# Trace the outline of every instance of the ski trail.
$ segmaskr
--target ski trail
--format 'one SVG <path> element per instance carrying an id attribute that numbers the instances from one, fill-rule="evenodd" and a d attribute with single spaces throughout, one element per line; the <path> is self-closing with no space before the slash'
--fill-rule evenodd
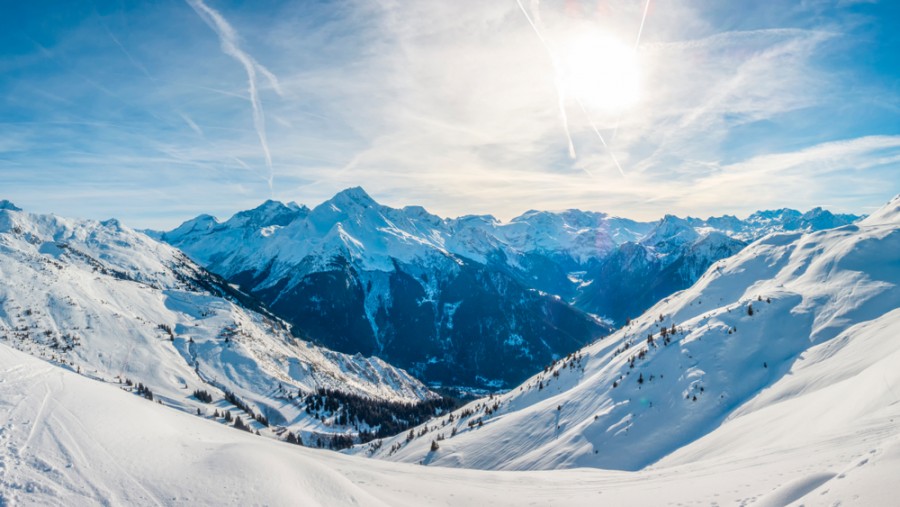
<path id="1" fill-rule="evenodd" d="M 31 423 L 28 436 L 19 451 L 20 458 L 26 452 L 32 441 L 36 433 L 39 426 L 44 427 L 45 412 L 51 392 L 48 384 L 45 382 L 43 383 L 45 392 L 37 412 Z"/>

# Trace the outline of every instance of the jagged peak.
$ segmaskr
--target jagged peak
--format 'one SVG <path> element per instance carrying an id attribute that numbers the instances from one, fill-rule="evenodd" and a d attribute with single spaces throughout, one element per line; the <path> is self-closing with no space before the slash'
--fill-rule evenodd
<path id="1" fill-rule="evenodd" d="M 671 251 L 676 245 L 692 243 L 698 239 L 699 234 L 693 226 L 685 219 L 667 213 L 641 241 L 641 243 L 658 248 L 663 252 Z"/>
<path id="2" fill-rule="evenodd" d="M 529 210 L 510 220 L 510 223 L 543 223 L 562 222 L 569 225 L 588 226 L 598 221 L 606 220 L 610 218 L 607 213 L 591 211 L 587 211 L 574 208 L 553 211 L 543 210 Z"/>
<path id="3" fill-rule="evenodd" d="M 308 213 L 308 209 L 299 207 L 295 203 L 291 206 L 276 200 L 269 199 L 258 206 L 250 210 L 241 211 L 232 216 L 226 223 L 226 226 L 233 227 L 250 227 L 254 228 L 275 225 L 284 226 L 290 223 L 299 217 L 304 216 Z"/>
<path id="4" fill-rule="evenodd" d="M 659 234 L 665 234 L 667 235 L 676 233 L 680 231 L 695 231 L 688 220 L 667 213 L 657 224 L 650 235 Z"/>
<path id="5" fill-rule="evenodd" d="M 4 199 L 5 200 L 0 200 L 0 210 L 18 211 L 22 211 L 22 209 L 16 206 L 16 205 L 9 201 Z"/>
<path id="6" fill-rule="evenodd" d="M 748 217 L 747 221 L 760 220 L 768 220 L 780 218 L 798 218 L 803 215 L 801 212 L 790 208 L 780 208 L 782 209 L 766 210 L 760 210 L 755 212 Z"/>
<path id="7" fill-rule="evenodd" d="M 253 209 L 241 211 L 235 214 L 235 216 L 261 215 L 284 210 L 291 210 L 292 208 L 277 200 L 268 199 Z"/>
<path id="8" fill-rule="evenodd" d="M 339 192 L 328 201 L 332 203 L 351 204 L 356 204 L 368 207 L 369 206 L 377 206 L 378 204 L 363 188 L 359 186 L 347 188 Z"/>
<path id="9" fill-rule="evenodd" d="M 511 222 L 518 221 L 526 220 L 529 218 L 536 216 L 549 214 L 551 212 L 542 210 L 529 209 L 518 216 L 512 219 Z"/>
<path id="10" fill-rule="evenodd" d="M 826 210 L 821 207 L 815 207 L 802 214 L 801 219 L 806 220 L 813 219 L 819 217 L 830 217 L 835 216 L 830 211 Z"/>
<path id="11" fill-rule="evenodd" d="M 111 218 L 100 222 L 101 225 L 108 228 L 118 230 L 122 230 L 122 224 L 117 218 Z"/>
<path id="12" fill-rule="evenodd" d="M 452 221 L 458 224 L 468 224 L 475 223 L 479 222 L 487 224 L 499 224 L 499 220 L 492 215 L 487 214 L 481 215 L 470 214 L 468 215 L 464 215 L 456 218 Z"/>
<path id="13" fill-rule="evenodd" d="M 274 208 L 287 207 L 285 204 L 279 201 L 271 199 L 268 199 L 265 201 L 255 209 L 258 210 Z"/>
<path id="14" fill-rule="evenodd" d="M 298 202 L 292 201 L 290 201 L 284 205 L 291 209 L 297 211 L 309 211 L 309 208 L 307 206 L 296 203 Z"/>

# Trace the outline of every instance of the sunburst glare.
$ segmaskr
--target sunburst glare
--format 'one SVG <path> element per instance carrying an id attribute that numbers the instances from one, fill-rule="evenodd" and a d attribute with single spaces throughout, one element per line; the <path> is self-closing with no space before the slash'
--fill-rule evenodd
<path id="1" fill-rule="evenodd" d="M 579 101 L 587 108 L 598 112 L 615 114 L 623 112 L 637 104 L 640 98 L 641 73 L 637 55 L 633 48 L 610 35 L 599 31 L 583 31 L 571 37 L 561 45 L 559 58 L 561 79 L 567 95 Z"/>

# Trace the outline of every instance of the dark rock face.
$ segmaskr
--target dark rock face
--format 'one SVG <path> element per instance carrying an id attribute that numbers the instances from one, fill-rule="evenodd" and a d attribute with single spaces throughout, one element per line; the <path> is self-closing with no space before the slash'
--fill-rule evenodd
<path id="1" fill-rule="evenodd" d="M 254 293 L 276 313 L 293 324 L 295 334 L 341 352 L 378 356 L 432 383 L 483 388 L 506 388 L 517 384 L 553 360 L 609 333 L 611 329 L 559 299 L 526 287 L 508 275 L 475 263 L 466 263 L 445 273 L 415 275 L 416 267 L 396 264 L 393 272 L 360 272 L 341 256 L 331 262 L 327 271 L 307 274 L 294 286 L 284 291 L 281 283 Z M 248 281 L 247 274 L 232 281 Z M 387 287 L 384 292 L 372 293 L 381 287 Z"/>

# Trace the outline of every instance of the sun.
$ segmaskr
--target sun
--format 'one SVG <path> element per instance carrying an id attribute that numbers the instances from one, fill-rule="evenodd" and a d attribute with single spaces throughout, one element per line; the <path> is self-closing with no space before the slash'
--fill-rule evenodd
<path id="1" fill-rule="evenodd" d="M 560 46 L 559 65 L 560 80 L 567 96 L 580 102 L 584 107 L 600 112 L 619 113 L 635 105 L 640 97 L 640 69 L 637 55 L 634 49 L 610 35 L 597 31 L 577 33 L 569 38 Z"/>

